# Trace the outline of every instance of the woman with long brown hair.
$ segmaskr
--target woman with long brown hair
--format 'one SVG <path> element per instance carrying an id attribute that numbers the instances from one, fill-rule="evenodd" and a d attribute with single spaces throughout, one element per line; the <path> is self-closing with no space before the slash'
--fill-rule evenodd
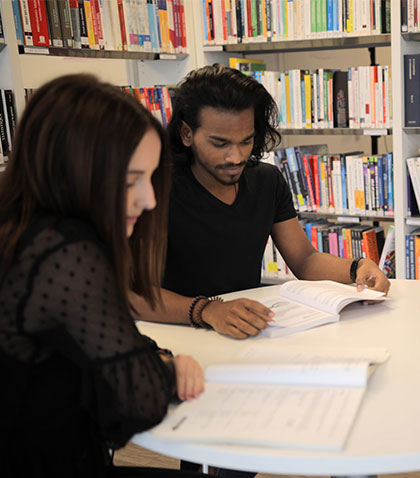
<path id="1" fill-rule="evenodd" d="M 109 449 L 123 446 L 134 433 L 148 429 L 161 421 L 174 394 L 183 399 L 195 398 L 204 390 L 201 367 L 190 356 L 173 356 L 136 330 L 129 298 L 129 290 L 133 288 L 153 306 L 160 302 L 159 289 L 165 256 L 169 169 L 166 139 L 161 125 L 136 100 L 120 90 L 89 75 L 69 75 L 51 81 L 39 89 L 26 107 L 16 133 L 12 157 L 0 180 L 0 366 L 2 390 L 0 401 L 0 473 L 2 477 L 71 477 L 146 476 L 156 476 L 160 471 L 119 469 L 111 465 Z"/>

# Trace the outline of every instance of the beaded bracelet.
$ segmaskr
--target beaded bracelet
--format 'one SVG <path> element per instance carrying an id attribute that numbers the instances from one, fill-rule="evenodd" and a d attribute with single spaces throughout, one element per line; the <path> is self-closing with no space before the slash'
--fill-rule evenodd
<path id="1" fill-rule="evenodd" d="M 188 314 L 190 325 L 193 327 L 199 327 L 199 325 L 195 323 L 195 322 L 193 319 L 193 310 L 196 305 L 199 301 L 203 299 L 208 300 L 207 297 L 203 296 L 198 296 L 194 298 L 189 308 Z"/>
<path id="2" fill-rule="evenodd" d="M 205 307 L 209 304 L 214 301 L 223 302 L 222 298 L 218 296 L 208 298 L 204 296 L 197 296 L 194 300 L 190 307 L 190 313 L 189 317 L 191 326 L 197 328 L 205 328 L 209 329 L 212 328 L 210 325 L 203 321 L 202 317 L 202 313 Z M 194 313 L 194 309 L 196 305 L 202 298 L 204 300 L 197 307 L 195 314 Z M 194 315 L 196 315 L 196 320 L 194 320 Z"/>

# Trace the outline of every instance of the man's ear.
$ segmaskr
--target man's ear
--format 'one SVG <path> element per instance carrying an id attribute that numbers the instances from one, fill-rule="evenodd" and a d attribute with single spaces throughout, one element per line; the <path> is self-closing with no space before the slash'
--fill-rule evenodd
<path id="1" fill-rule="evenodd" d="M 181 124 L 179 131 L 181 139 L 184 145 L 184 146 L 188 147 L 192 146 L 193 138 L 193 134 L 192 130 L 188 124 L 184 121 L 182 119 Z"/>

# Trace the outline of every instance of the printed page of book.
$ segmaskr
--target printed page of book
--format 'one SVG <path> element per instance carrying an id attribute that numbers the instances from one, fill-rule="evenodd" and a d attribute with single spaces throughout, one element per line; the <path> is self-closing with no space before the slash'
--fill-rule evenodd
<path id="1" fill-rule="evenodd" d="M 189 441 L 211 443 L 246 444 L 296 449 L 339 450 L 343 448 L 355 418 L 364 393 L 364 387 L 319 387 L 245 384 L 207 383 L 205 392 L 198 398 L 181 404 L 150 432 L 164 439 L 182 441 Z"/>
<path id="2" fill-rule="evenodd" d="M 275 314 L 272 322 L 269 322 L 267 327 L 261 331 L 261 334 L 270 337 L 278 337 L 305 330 L 324 324 L 338 321 L 339 317 L 338 314 L 332 314 L 321 311 L 309 306 L 294 302 L 279 296 L 274 297 L 270 297 L 258 300 L 263 304 L 272 310 Z"/>
<path id="3" fill-rule="evenodd" d="M 241 363 L 235 364 L 221 364 L 209 366 L 206 370 L 205 375 L 206 382 L 264 384 L 294 385 L 363 387 L 367 384 L 369 363 L 361 361 L 337 361 L 333 363 L 312 363 L 309 361 L 298 363 L 282 363 L 250 364 Z"/>
<path id="4" fill-rule="evenodd" d="M 323 281 L 311 281 L 297 280 L 295 281 L 289 281 L 283 284 L 280 288 L 280 295 L 289 299 L 318 309 L 331 314 L 337 314 L 347 305 L 356 301 L 380 301 L 385 300 L 384 293 L 365 288 L 361 291 L 357 291 L 355 286 L 343 284 L 336 282 L 327 280 Z"/>

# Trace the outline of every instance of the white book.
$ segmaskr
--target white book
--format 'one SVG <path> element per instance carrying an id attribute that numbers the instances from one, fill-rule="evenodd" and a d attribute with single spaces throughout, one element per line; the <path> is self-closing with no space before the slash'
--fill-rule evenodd
<path id="1" fill-rule="evenodd" d="M 152 429 L 151 433 L 169 441 L 185 441 L 209 443 L 246 444 L 294 449 L 342 450 L 358 411 L 369 378 L 369 364 L 384 362 L 389 356 L 385 349 L 348 350 L 346 355 L 342 350 L 311 350 L 285 347 L 278 355 L 274 347 L 268 353 L 259 347 L 244 352 L 240 363 L 209 366 L 205 374 L 205 392 L 196 399 L 183 402 L 167 415 L 163 422 Z"/>
<path id="2" fill-rule="evenodd" d="M 262 334 L 268 337 L 275 337 L 287 335 L 322 325 L 339 321 L 341 310 L 351 303 L 369 301 L 379 302 L 385 300 L 384 293 L 365 288 L 361 291 L 357 291 L 356 286 L 343 284 L 332 281 L 311 281 L 297 280 L 288 282 L 280 286 L 278 296 L 265 298 L 259 301 L 273 311 L 275 315 L 267 328 L 262 330 Z"/>

